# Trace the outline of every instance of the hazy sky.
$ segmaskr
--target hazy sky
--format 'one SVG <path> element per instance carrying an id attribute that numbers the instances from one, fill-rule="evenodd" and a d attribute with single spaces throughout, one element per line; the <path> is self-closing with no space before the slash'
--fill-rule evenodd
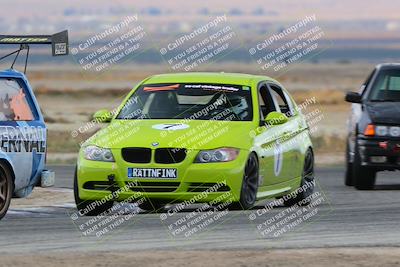
<path id="1" fill-rule="evenodd" d="M 249 14 L 257 8 L 262 8 L 264 11 L 276 13 L 273 19 L 286 20 L 293 20 L 308 14 L 316 13 L 319 19 L 328 20 L 380 19 L 399 20 L 400 1 L 388 0 L 306 0 L 253 0 L 249 1 L 235 0 L 226 1 L 206 0 L 201 1 L 195 0 L 153 0 L 149 1 L 143 0 L 138 1 L 136 0 L 88 0 L 84 1 L 78 0 L 61 1 L 47 0 L 0 0 L 1 6 L 0 14 L 2 19 L 9 21 L 25 17 L 29 18 L 34 16 L 43 17 L 56 17 L 63 20 L 64 9 L 68 8 L 83 9 L 90 10 L 101 13 L 112 7 L 120 7 L 133 9 L 140 14 L 140 10 L 151 7 L 158 7 L 164 12 L 172 11 L 177 15 L 184 17 L 190 17 L 199 10 L 206 7 L 210 12 L 226 12 L 233 9 Z"/>

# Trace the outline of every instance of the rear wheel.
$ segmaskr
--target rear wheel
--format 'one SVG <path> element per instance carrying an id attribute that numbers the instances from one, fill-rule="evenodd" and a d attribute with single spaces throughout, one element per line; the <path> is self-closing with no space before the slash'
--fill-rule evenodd
<path id="1" fill-rule="evenodd" d="M 258 186 L 259 170 L 259 165 L 257 157 L 253 152 L 249 157 L 245 167 L 239 202 L 233 203 L 230 208 L 235 209 L 243 210 L 250 209 L 255 204 L 257 197 Z"/>
<path id="2" fill-rule="evenodd" d="M 311 197 L 314 191 L 315 184 L 314 163 L 314 158 L 313 153 L 310 148 L 306 153 L 302 175 L 301 183 L 300 187 L 304 189 L 299 191 L 297 194 L 291 194 L 283 199 L 285 206 L 292 206 L 296 204 L 302 206 L 306 206 L 310 204 L 312 200 Z"/>
<path id="3" fill-rule="evenodd" d="M 89 216 L 96 216 L 110 210 L 113 206 L 113 201 L 101 201 L 103 200 L 94 201 L 84 200 L 80 199 L 79 194 L 77 176 L 77 172 L 75 169 L 74 182 L 74 197 L 76 205 L 80 215 Z"/>
<path id="4" fill-rule="evenodd" d="M 352 186 L 354 185 L 353 178 L 353 163 L 350 162 L 350 152 L 349 145 L 347 142 L 346 151 L 346 166 L 345 177 L 344 182 L 346 186 Z"/>
<path id="5" fill-rule="evenodd" d="M 2 163 L 0 163 L 0 221 L 5 215 L 9 207 L 13 193 L 13 189 L 14 187 L 13 183 L 12 176 L 8 168 Z"/>
<path id="6" fill-rule="evenodd" d="M 369 190 L 373 189 L 375 184 L 376 178 L 376 171 L 372 168 L 366 166 L 362 166 L 361 163 L 361 154 L 360 156 L 358 145 L 356 144 L 354 159 L 352 173 L 353 178 L 356 189 L 361 190 Z"/>

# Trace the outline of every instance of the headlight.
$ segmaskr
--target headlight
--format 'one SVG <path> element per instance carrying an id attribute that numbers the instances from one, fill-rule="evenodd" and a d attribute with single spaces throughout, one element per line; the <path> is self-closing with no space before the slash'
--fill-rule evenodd
<path id="1" fill-rule="evenodd" d="M 400 127 L 396 126 L 380 126 L 382 125 L 376 126 L 370 124 L 366 129 L 364 134 L 367 136 L 383 136 L 400 137 Z"/>
<path id="2" fill-rule="evenodd" d="M 376 129 L 376 135 L 381 136 L 385 136 L 387 135 L 389 131 L 388 132 L 388 127 L 386 126 L 377 126 Z"/>
<path id="3" fill-rule="evenodd" d="M 206 150 L 200 151 L 196 157 L 195 162 L 196 163 L 202 163 L 221 162 L 225 162 L 232 161 L 236 159 L 239 153 L 239 149 L 233 148 L 220 148 L 218 149 L 210 150 Z"/>
<path id="4" fill-rule="evenodd" d="M 114 162 L 114 158 L 112 153 L 110 149 L 106 148 L 102 148 L 95 146 L 91 145 L 84 148 L 83 152 L 84 154 L 84 158 L 88 160 L 98 161 L 113 162 Z"/>
<path id="5" fill-rule="evenodd" d="M 390 128 L 389 132 L 392 137 L 399 137 L 400 135 L 400 127 L 390 127 Z"/>

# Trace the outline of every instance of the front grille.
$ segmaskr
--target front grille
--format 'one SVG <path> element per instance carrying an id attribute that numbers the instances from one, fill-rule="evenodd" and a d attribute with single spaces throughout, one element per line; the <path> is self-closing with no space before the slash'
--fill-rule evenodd
<path id="1" fill-rule="evenodd" d="M 124 160 L 131 163 L 150 163 L 151 159 L 151 149 L 149 148 L 123 148 L 121 152 Z"/>
<path id="2" fill-rule="evenodd" d="M 216 186 L 219 184 L 215 183 L 190 183 L 189 185 L 188 192 L 204 192 L 208 190 L 211 192 L 225 192 L 230 191 L 230 187 L 226 185 L 220 186 Z M 217 190 L 213 190 L 214 187 Z"/>
<path id="3" fill-rule="evenodd" d="M 131 186 L 128 188 L 132 191 L 139 192 L 174 192 L 179 187 L 180 183 L 178 182 L 138 182 L 137 185 Z"/>
<path id="4" fill-rule="evenodd" d="M 187 152 L 187 150 L 182 148 L 159 148 L 155 150 L 155 161 L 156 163 L 167 164 L 179 163 L 183 161 L 185 159 Z"/>

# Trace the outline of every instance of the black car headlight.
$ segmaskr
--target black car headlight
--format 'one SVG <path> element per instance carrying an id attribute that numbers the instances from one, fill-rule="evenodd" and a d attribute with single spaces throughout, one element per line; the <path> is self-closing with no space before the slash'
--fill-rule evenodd
<path id="1" fill-rule="evenodd" d="M 377 136 L 383 136 L 396 137 L 400 137 L 400 127 L 396 126 L 376 126 L 376 131 L 375 129 L 376 135 Z"/>

